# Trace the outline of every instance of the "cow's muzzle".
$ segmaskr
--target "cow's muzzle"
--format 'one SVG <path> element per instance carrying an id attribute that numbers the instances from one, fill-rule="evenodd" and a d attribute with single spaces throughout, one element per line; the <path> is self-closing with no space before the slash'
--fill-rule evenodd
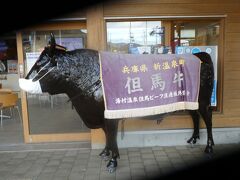
<path id="1" fill-rule="evenodd" d="M 19 85 L 21 89 L 29 93 L 38 94 L 42 94 L 42 90 L 39 80 L 33 82 L 32 79 L 28 79 L 20 78 L 19 81 Z"/>

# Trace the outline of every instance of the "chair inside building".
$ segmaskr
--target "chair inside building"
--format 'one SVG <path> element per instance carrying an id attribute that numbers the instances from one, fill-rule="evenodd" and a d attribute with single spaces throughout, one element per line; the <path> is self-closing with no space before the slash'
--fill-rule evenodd
<path id="1" fill-rule="evenodd" d="M 0 109 L 1 127 L 3 123 L 3 119 L 5 118 L 9 119 L 14 117 L 12 109 L 16 109 L 18 113 L 20 119 L 21 121 L 21 117 L 18 105 L 17 106 L 18 97 L 17 93 L 6 92 L 4 93 L 0 93 Z M 8 109 L 10 113 L 10 115 L 5 115 L 3 114 L 4 110 L 7 110 Z"/>

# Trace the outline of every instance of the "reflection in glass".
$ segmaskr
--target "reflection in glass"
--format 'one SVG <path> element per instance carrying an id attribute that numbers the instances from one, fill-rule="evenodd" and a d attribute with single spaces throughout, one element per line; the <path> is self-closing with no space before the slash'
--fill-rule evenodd
<path id="1" fill-rule="evenodd" d="M 107 22 L 107 40 L 108 50 L 114 52 L 126 53 L 137 54 L 152 54 L 158 52 L 158 49 L 164 45 L 164 29 L 162 26 L 161 21 L 137 21 L 133 22 L 129 21 L 130 22 Z"/>
<path id="2" fill-rule="evenodd" d="M 205 46 L 218 45 L 219 37 L 219 31 L 220 25 L 219 21 L 198 21 L 200 22 L 194 21 L 187 21 L 185 22 L 181 21 L 179 21 L 174 22 L 174 39 L 176 43 L 174 44 L 177 46 Z"/>
<path id="3" fill-rule="evenodd" d="M 175 46 L 195 46 L 218 45 L 220 24 L 218 20 L 191 20 L 193 21 L 185 20 L 163 20 L 159 21 L 136 21 L 114 22 L 106 22 L 107 30 L 107 50 L 113 52 L 125 53 L 136 54 L 162 54 L 175 52 Z M 165 32 L 165 27 L 167 23 L 172 27 L 166 29 L 171 32 Z M 168 42 L 165 42 L 165 39 L 168 39 Z"/>
<path id="4" fill-rule="evenodd" d="M 85 125 L 75 110 L 66 94 L 49 95 L 48 93 L 40 94 L 33 94 L 27 93 L 27 99 L 29 120 L 30 130 L 30 134 L 39 134 L 62 133 L 86 132 L 90 131 Z M 86 29 L 79 29 L 77 30 L 66 30 L 44 31 L 35 31 L 27 32 L 23 33 L 23 43 L 25 67 L 25 74 L 30 70 L 32 66 L 36 61 L 38 57 L 44 48 L 48 43 L 51 32 L 54 33 L 57 44 L 64 46 L 69 50 L 84 48 L 86 43 Z"/>

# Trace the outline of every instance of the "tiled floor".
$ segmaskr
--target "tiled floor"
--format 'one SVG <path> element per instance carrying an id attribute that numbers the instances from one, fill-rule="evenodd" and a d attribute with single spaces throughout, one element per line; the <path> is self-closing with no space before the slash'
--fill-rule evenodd
<path id="1" fill-rule="evenodd" d="M 159 176 L 174 172 L 181 169 L 190 167 L 197 163 L 210 161 L 203 152 L 204 146 L 197 145 L 193 147 L 187 146 L 158 147 L 136 148 L 126 148 L 120 149 L 120 153 L 121 157 L 118 161 L 118 167 L 115 173 L 109 174 L 106 170 L 106 161 L 100 159 L 98 155 L 101 150 L 92 150 L 88 148 L 82 148 L 76 147 L 69 149 L 63 143 L 62 145 L 58 144 L 58 147 L 52 148 L 26 149 L 15 151 L 12 150 L 8 152 L 4 151 L 0 151 L 0 179 L 7 180 L 57 180 L 82 180 L 80 179 L 89 180 L 119 180 L 128 179 L 126 180 L 148 179 L 156 176 L 157 174 Z M 233 150 L 240 149 L 239 144 L 230 144 L 228 145 L 218 145 L 214 146 L 215 154 L 214 158 L 219 157 Z"/>

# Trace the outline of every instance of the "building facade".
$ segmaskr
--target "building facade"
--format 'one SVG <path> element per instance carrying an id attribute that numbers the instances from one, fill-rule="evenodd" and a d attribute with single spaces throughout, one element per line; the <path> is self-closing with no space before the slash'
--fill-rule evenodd
<path id="1" fill-rule="evenodd" d="M 47 43 L 50 32 L 54 32 L 58 43 L 67 46 L 69 50 L 79 48 L 87 48 L 126 53 L 149 53 L 153 54 L 164 53 L 181 53 L 181 51 L 192 52 L 196 50 L 206 51 L 213 54 L 213 58 L 215 62 L 215 74 L 216 92 L 213 101 L 213 126 L 215 130 L 215 138 L 230 141 L 240 141 L 235 139 L 227 139 L 227 137 L 237 137 L 239 133 L 240 121 L 240 113 L 239 108 L 240 100 L 239 96 L 240 91 L 239 78 L 240 64 L 238 60 L 240 53 L 239 49 L 240 41 L 240 24 L 239 15 L 240 4 L 239 0 L 170 0 L 154 0 L 150 1 L 142 0 L 122 0 L 98 4 L 47 22 L 36 27 L 20 30 L 17 34 L 17 46 L 19 70 L 19 76 L 22 77 L 26 74 L 38 55 Z M 101 130 L 88 130 L 83 123 L 77 120 L 77 116 L 68 103 L 65 95 L 52 96 L 46 95 L 40 97 L 21 92 L 21 97 L 23 117 L 24 137 L 26 143 L 37 142 L 76 141 L 91 141 L 93 149 L 104 145 L 105 138 Z M 171 145 L 164 138 L 172 138 L 172 144 L 185 143 L 184 139 L 186 135 L 191 135 L 193 125 L 190 115 L 184 113 L 175 113 L 166 117 L 159 125 L 155 121 L 147 120 L 129 119 L 125 121 L 124 125 L 126 140 L 121 142 L 119 146 L 144 146 L 160 144 Z M 56 118 L 60 113 L 64 113 L 57 123 L 51 120 Z M 202 120 L 199 128 L 206 128 Z M 129 140 L 137 143 L 127 144 Z"/>

